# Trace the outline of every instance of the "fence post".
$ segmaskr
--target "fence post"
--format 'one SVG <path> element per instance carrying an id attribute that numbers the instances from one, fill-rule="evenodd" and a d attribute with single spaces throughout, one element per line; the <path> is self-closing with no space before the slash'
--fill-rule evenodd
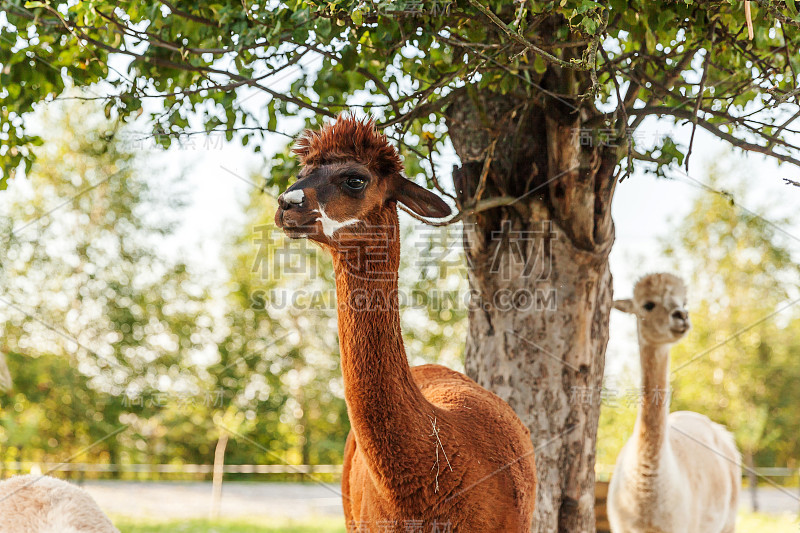
<path id="1" fill-rule="evenodd" d="M 220 427 L 220 435 L 216 446 L 214 458 L 212 485 L 212 502 L 210 514 L 211 520 L 216 520 L 219 516 L 221 497 L 222 483 L 224 471 L 224 456 L 227 443 L 229 437 L 228 432 L 224 429 Z"/>

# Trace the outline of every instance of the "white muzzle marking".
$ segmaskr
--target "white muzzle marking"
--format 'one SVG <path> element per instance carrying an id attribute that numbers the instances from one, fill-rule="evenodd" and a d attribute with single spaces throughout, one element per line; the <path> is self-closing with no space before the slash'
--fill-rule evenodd
<path id="1" fill-rule="evenodd" d="M 288 191 L 283 194 L 283 200 L 289 203 L 294 205 L 298 205 L 303 203 L 305 197 L 303 189 L 295 189 L 297 190 Z"/>

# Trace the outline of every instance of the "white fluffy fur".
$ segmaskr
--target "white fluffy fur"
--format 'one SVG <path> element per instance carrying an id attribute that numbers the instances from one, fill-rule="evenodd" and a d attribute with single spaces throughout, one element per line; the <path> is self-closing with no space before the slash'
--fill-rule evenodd
<path id="1" fill-rule="evenodd" d="M 662 449 L 663 454 L 654 471 L 656 476 L 652 498 L 648 497 L 643 476 L 645 469 L 639 462 L 637 456 L 637 441 L 632 437 L 623 447 L 614 470 L 608 497 L 608 514 L 612 533 L 734 533 L 740 481 L 739 453 L 731 435 L 724 427 L 697 413 L 681 411 L 671 413 L 668 419 L 667 439 Z"/>
<path id="2" fill-rule="evenodd" d="M 644 277 L 634 289 L 634 299 L 615 302 L 615 308 L 637 315 L 643 387 L 643 394 L 647 395 L 658 389 L 661 401 L 649 401 L 645 398 L 639 410 L 634 433 L 620 452 L 610 485 L 607 503 L 609 519 L 613 533 L 730 533 L 734 532 L 741 476 L 740 456 L 732 436 L 724 427 L 699 414 L 691 412 L 675 412 L 669 415 L 669 347 L 688 331 L 688 318 L 682 329 L 679 314 L 685 311 L 685 288 L 680 278 L 662 273 Z M 649 311 L 643 306 L 655 304 Z"/>
<path id="3" fill-rule="evenodd" d="M 14 477 L 0 483 L 0 532 L 5 533 L 119 533 L 90 496 L 79 487 L 58 479 L 47 476 L 24 475 Z"/>

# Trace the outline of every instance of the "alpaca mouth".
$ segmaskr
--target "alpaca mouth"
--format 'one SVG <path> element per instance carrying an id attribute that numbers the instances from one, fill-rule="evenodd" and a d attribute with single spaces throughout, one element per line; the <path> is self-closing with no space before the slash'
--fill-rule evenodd
<path id="1" fill-rule="evenodd" d="M 674 334 L 678 335 L 682 335 L 684 334 L 690 329 L 689 326 L 684 326 L 680 327 L 676 327 L 670 329 Z"/>
<path id="2" fill-rule="evenodd" d="M 315 219 L 306 223 L 300 224 L 295 224 L 293 223 L 282 226 L 284 232 L 290 239 L 300 239 L 309 237 L 309 236 L 317 233 L 317 229 L 315 223 Z"/>
<path id="3" fill-rule="evenodd" d="M 296 239 L 305 238 L 317 231 L 316 225 L 317 219 L 315 216 L 308 217 L 308 220 L 298 220 L 294 212 L 290 212 L 280 208 L 276 213 L 275 218 L 276 226 L 282 229 L 287 236 L 292 239 Z"/>
<path id="4" fill-rule="evenodd" d="M 284 227 L 283 229 L 285 234 L 291 239 L 300 239 L 307 238 L 310 232 L 308 229 L 301 227 Z"/>

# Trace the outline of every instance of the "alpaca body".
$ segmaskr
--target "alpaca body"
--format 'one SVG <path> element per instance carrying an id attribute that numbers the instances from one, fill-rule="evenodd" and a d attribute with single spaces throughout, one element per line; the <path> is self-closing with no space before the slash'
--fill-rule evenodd
<path id="1" fill-rule="evenodd" d="M 399 261 L 398 241 L 380 239 L 381 243 L 390 243 L 390 250 L 379 253 L 389 260 L 380 262 L 368 261 L 356 269 L 357 260 L 334 253 L 341 360 L 348 412 L 352 427 L 346 450 L 343 479 L 343 502 L 347 522 L 377 530 L 386 523 L 403 529 L 408 524 L 424 524 L 424 531 L 449 528 L 455 532 L 528 532 L 535 502 L 535 466 L 530 433 L 506 402 L 462 374 L 435 364 L 409 368 L 401 334 L 397 295 L 397 265 Z M 396 210 L 385 210 L 373 226 L 396 227 Z"/>
<path id="2" fill-rule="evenodd" d="M 738 465 L 740 458 L 731 434 L 722 426 L 697 413 L 684 411 L 669 414 L 665 440 L 661 455 L 654 465 L 643 464 L 636 452 L 639 445 L 635 437 L 628 441 L 620 453 L 609 488 L 608 505 L 609 520 L 614 533 L 728 533 L 734 532 L 740 480 Z M 704 485 L 711 490 L 691 490 Z"/>
<path id="3" fill-rule="evenodd" d="M 527 487 L 536 476 L 530 439 L 521 440 L 514 437 L 528 432 L 511 408 L 503 402 L 498 410 L 499 398 L 462 374 L 438 365 L 412 367 L 412 374 L 423 395 L 431 403 L 430 416 L 435 420 L 441 445 L 437 452 L 438 441 L 432 440 L 433 420 L 419 429 L 419 440 L 430 443 L 428 453 L 413 476 L 400 476 L 396 479 L 374 480 L 369 472 L 368 461 L 358 446 L 354 433 L 349 434 L 345 455 L 342 487 L 346 520 L 377 527 L 381 523 L 395 523 L 398 529 L 411 522 L 424 523 L 424 530 L 429 532 L 435 523 L 444 531 L 447 524 L 455 531 L 512 532 L 529 531 L 533 507 L 534 491 L 519 492 L 517 487 Z M 497 434 L 509 436 L 505 450 L 496 450 Z M 403 483 L 416 488 L 410 491 L 404 490 Z M 486 454 L 490 450 L 495 450 L 495 454 Z"/>
<path id="4" fill-rule="evenodd" d="M 47 476 L 25 475 L 13 477 L 0 483 L 0 532 L 5 533 L 119 533 L 93 500 L 84 490 L 67 482 Z"/>
<path id="5" fill-rule="evenodd" d="M 615 309 L 636 314 L 642 375 L 642 398 L 633 434 L 620 452 L 610 484 L 607 503 L 609 522 L 614 533 L 733 533 L 735 525 L 741 474 L 740 457 L 731 434 L 723 427 L 700 414 L 686 411 L 669 413 L 670 347 L 689 331 L 690 325 L 686 305 L 686 290 L 681 278 L 667 274 L 653 274 L 641 279 L 634 287 L 634 299 L 615 301 Z"/>

